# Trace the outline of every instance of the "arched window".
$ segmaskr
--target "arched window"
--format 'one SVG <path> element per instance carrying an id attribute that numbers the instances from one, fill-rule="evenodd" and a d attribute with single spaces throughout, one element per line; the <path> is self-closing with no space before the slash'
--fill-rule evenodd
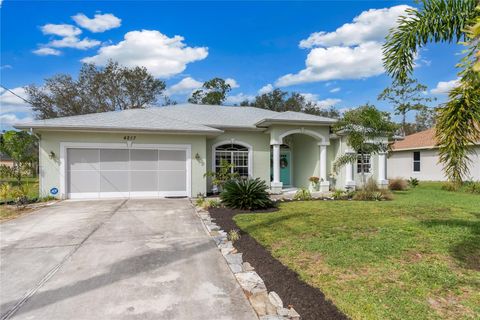
<path id="1" fill-rule="evenodd" d="M 242 145 L 232 143 L 230 144 L 224 144 L 220 145 L 215 148 L 215 171 L 218 171 L 220 169 L 222 161 L 226 161 L 231 164 L 234 164 L 234 167 L 232 168 L 232 172 L 238 172 L 240 176 L 246 178 L 250 175 L 249 168 L 249 148 Z"/>

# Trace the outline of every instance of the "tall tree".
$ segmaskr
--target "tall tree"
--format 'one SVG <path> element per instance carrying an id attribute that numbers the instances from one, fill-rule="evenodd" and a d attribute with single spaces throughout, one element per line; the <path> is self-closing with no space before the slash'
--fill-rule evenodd
<path id="1" fill-rule="evenodd" d="M 434 100 L 423 93 L 428 89 L 425 85 L 421 84 L 415 79 L 410 79 L 410 78 L 403 81 L 394 81 L 392 85 L 384 89 L 378 96 L 378 100 L 386 101 L 393 105 L 396 114 L 402 116 L 402 126 L 403 134 L 406 134 L 406 114 L 410 111 L 416 110 L 417 111 L 428 108 L 425 103 Z"/>
<path id="2" fill-rule="evenodd" d="M 227 93 L 231 90 L 231 86 L 224 80 L 220 78 L 213 78 L 203 84 L 202 88 L 197 90 L 193 92 L 191 97 L 187 101 L 194 104 L 219 105 L 222 105 L 226 98 Z"/>
<path id="3" fill-rule="evenodd" d="M 307 100 L 302 94 L 295 92 L 288 93 L 279 89 L 276 89 L 271 92 L 256 96 L 254 102 L 244 101 L 239 105 L 246 106 L 250 106 L 280 112 L 290 111 L 301 112 L 321 116 L 334 118 L 338 118 L 340 115 L 338 111 L 332 107 L 328 109 L 321 108 L 313 102 Z"/>
<path id="4" fill-rule="evenodd" d="M 436 128 L 436 137 L 439 147 L 440 161 L 444 166 L 444 171 L 450 180 L 459 183 L 468 175 L 469 170 L 471 146 L 480 139 L 480 69 L 479 65 L 480 49 L 480 2 L 476 0 L 423 0 L 421 9 L 408 9 L 405 16 L 400 17 L 396 28 L 391 29 L 384 45 L 384 65 L 386 70 L 396 81 L 405 82 L 413 71 L 414 60 L 420 48 L 431 42 L 458 42 L 463 41 L 466 47 L 465 54 L 458 66 L 460 68 L 458 85 L 449 92 L 449 101 L 438 109 Z"/>
<path id="5" fill-rule="evenodd" d="M 435 109 L 431 108 L 426 108 L 421 110 L 416 114 L 415 119 L 415 128 L 417 132 L 426 130 L 434 127 L 435 125 Z"/>
<path id="6" fill-rule="evenodd" d="M 0 151 L 8 155 L 13 161 L 13 169 L 14 175 L 19 184 L 25 171 L 34 171 L 34 165 L 38 159 L 38 140 L 33 136 L 24 131 L 19 131 L 11 130 L 2 134 L 0 138 Z"/>
<path id="7" fill-rule="evenodd" d="M 45 119 L 58 117 L 109 111 L 139 108 L 144 108 L 150 104 L 154 104 L 165 89 L 165 82 L 154 78 L 144 67 L 136 67 L 130 68 L 121 66 L 115 62 L 110 62 L 103 68 L 99 68 L 92 64 L 83 64 L 81 68 L 77 79 L 73 79 L 70 75 L 59 74 L 45 80 L 45 84 L 41 86 L 30 85 L 25 88 L 30 101 L 38 119 Z"/>
<path id="8" fill-rule="evenodd" d="M 364 167 L 365 156 L 377 154 L 388 150 L 388 141 L 383 138 L 390 139 L 397 128 L 397 125 L 391 122 L 389 113 L 379 111 L 375 106 L 367 104 L 346 112 L 333 127 L 334 131 L 346 137 L 347 143 L 356 153 L 354 154 L 345 154 L 337 158 L 334 162 L 334 170 L 337 171 L 341 167 L 349 163 L 356 163 L 360 158 L 361 166 L 361 174 L 363 186 L 366 183 Z"/>

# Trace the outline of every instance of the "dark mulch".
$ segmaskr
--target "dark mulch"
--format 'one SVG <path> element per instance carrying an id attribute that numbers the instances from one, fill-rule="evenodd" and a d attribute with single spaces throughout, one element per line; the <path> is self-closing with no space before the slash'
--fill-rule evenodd
<path id="1" fill-rule="evenodd" d="M 279 294 L 283 301 L 285 306 L 292 305 L 295 310 L 300 314 L 302 319 L 306 320 L 335 319 L 349 319 L 331 303 L 318 288 L 313 287 L 300 279 L 298 274 L 288 268 L 273 257 L 268 250 L 267 250 L 246 232 L 241 231 L 241 238 L 233 244 L 237 250 L 243 254 L 244 261 L 249 262 L 264 281 L 269 291 L 274 291 Z M 209 208 L 211 216 L 220 227 L 227 232 L 233 229 L 239 229 L 233 220 L 233 216 L 250 212 L 241 211 L 224 208 Z M 272 209 L 260 212 L 271 212 L 278 209 Z"/>

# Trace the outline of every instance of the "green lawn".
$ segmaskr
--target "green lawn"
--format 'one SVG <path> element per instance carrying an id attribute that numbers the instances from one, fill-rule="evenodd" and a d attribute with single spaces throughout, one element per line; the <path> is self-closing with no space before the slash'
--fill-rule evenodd
<path id="1" fill-rule="evenodd" d="M 321 289 L 345 314 L 354 319 L 480 319 L 480 196 L 465 193 L 443 191 L 437 183 L 422 183 L 415 190 L 395 193 L 395 200 L 386 202 L 328 201 L 293 202 L 280 204 L 280 212 L 236 215 L 235 220 L 239 227 L 248 232 L 267 248 L 283 263 L 300 274 L 303 280 Z"/>

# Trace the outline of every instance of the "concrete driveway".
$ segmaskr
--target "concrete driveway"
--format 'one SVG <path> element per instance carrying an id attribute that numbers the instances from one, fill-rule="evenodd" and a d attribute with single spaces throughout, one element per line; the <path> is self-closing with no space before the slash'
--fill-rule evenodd
<path id="1" fill-rule="evenodd" d="M 203 319 L 258 319 L 213 241 L 207 236 L 188 199 L 167 199 L 162 200 L 128 200 L 64 201 L 20 218 L 1 224 L 1 270 L 0 309 L 1 319 Z"/>

